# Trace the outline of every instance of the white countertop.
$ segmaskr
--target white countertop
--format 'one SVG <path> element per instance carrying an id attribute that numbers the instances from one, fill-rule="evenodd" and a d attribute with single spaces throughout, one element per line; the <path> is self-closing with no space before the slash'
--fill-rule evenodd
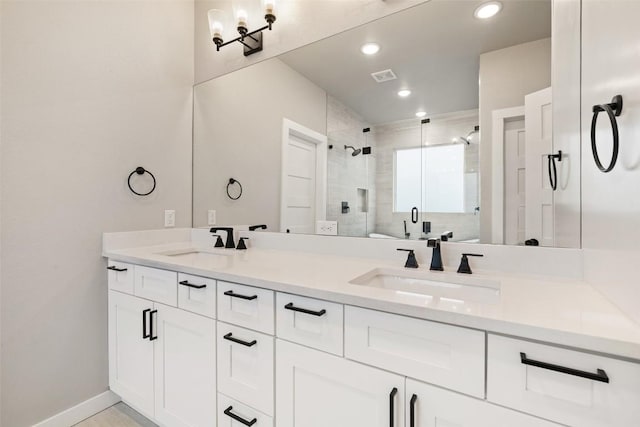
<path id="1" fill-rule="evenodd" d="M 475 270 L 473 276 L 501 282 L 500 299 L 494 303 L 431 299 L 399 293 L 393 290 L 350 284 L 351 280 L 376 268 L 390 268 L 402 270 L 402 262 L 380 259 L 348 257 L 323 254 L 254 248 L 245 251 L 205 248 L 226 255 L 221 261 L 196 260 L 190 261 L 157 253 L 198 247 L 192 241 L 125 249 L 105 249 L 102 255 L 114 260 L 209 277 L 220 280 L 240 283 L 367 308 L 536 340 L 608 354 L 640 361 L 640 325 L 634 322 L 588 284 L 574 279 L 551 279 L 547 277 L 526 277 Z M 454 272 L 430 272 L 427 265 L 417 269 L 437 280 L 461 276 Z"/>

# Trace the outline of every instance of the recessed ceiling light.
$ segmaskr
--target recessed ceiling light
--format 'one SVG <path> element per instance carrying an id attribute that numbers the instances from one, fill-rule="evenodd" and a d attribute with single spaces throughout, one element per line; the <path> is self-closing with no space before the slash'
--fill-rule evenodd
<path id="1" fill-rule="evenodd" d="M 367 43 L 361 46 L 361 52 L 366 55 L 373 55 L 379 52 L 380 48 L 380 46 L 376 43 Z"/>
<path id="2" fill-rule="evenodd" d="M 423 111 L 419 111 L 415 113 L 416 117 L 421 118 L 426 116 L 426 112 Z"/>
<path id="3" fill-rule="evenodd" d="M 407 89 L 403 89 L 399 91 L 398 91 L 397 95 L 400 97 L 408 97 L 411 93 L 411 91 Z"/>
<path id="4" fill-rule="evenodd" d="M 498 1 L 493 1 L 481 4 L 474 12 L 474 16 L 479 19 L 485 19 L 490 18 L 494 16 L 501 11 L 502 7 L 502 3 Z"/>

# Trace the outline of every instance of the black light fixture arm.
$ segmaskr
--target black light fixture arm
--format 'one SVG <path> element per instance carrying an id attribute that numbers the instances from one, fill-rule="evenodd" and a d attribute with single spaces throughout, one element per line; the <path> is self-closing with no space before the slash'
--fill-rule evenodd
<path id="1" fill-rule="evenodd" d="M 272 30 L 272 23 L 270 23 L 262 27 L 253 31 L 247 33 L 227 42 L 222 42 L 222 39 L 212 39 L 216 45 L 216 50 L 219 51 L 221 47 L 223 47 L 233 43 L 238 42 L 249 48 L 253 48 L 254 47 L 247 44 L 243 41 L 247 37 L 253 39 L 257 44 L 261 39 L 253 37 L 256 34 L 268 29 L 268 30 Z M 219 40 L 219 42 L 215 41 Z"/>

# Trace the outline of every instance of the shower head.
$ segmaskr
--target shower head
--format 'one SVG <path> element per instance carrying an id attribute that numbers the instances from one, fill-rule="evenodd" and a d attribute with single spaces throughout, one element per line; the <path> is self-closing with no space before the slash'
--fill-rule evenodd
<path id="1" fill-rule="evenodd" d="M 358 149 L 352 146 L 345 145 L 344 147 L 345 149 L 349 148 L 353 150 L 352 155 L 354 157 L 360 154 L 362 150 L 358 148 Z"/>
<path id="2" fill-rule="evenodd" d="M 459 139 L 466 143 L 468 145 L 473 144 L 471 143 L 477 143 L 480 141 L 476 142 L 475 142 L 472 140 L 472 136 L 479 133 L 480 128 L 479 126 L 475 126 L 473 131 L 469 132 L 466 137 L 459 137 Z"/>

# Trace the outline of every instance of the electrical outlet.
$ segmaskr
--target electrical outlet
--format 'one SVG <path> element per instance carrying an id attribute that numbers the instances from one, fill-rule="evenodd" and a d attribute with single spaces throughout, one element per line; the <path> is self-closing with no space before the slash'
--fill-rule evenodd
<path id="1" fill-rule="evenodd" d="M 175 227 L 175 210 L 165 210 L 164 217 L 164 226 L 167 227 Z"/>
<path id="2" fill-rule="evenodd" d="M 208 210 L 208 216 L 207 214 L 208 221 L 208 225 L 216 225 L 216 210 Z"/>
<path id="3" fill-rule="evenodd" d="M 316 234 L 325 235 L 337 235 L 337 227 L 338 229 L 337 221 L 317 221 L 316 226 Z"/>

